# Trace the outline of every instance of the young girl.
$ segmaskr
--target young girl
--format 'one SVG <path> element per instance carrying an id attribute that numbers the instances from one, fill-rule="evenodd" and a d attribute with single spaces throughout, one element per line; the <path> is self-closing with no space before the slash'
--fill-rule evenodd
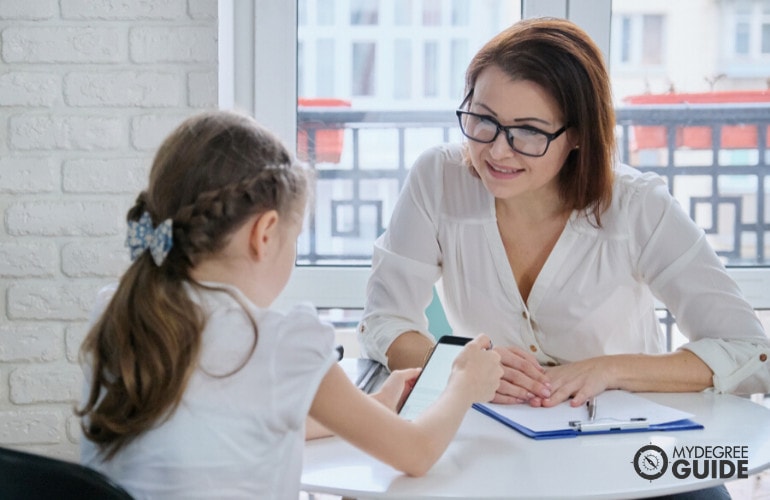
<path id="1" fill-rule="evenodd" d="M 483 336 L 468 344 L 455 363 L 447 388 L 437 403 L 411 423 L 392 411 L 415 378 L 417 371 L 400 372 L 389 378 L 378 400 L 359 391 L 335 362 L 333 329 L 319 320 L 313 307 L 301 304 L 285 314 L 268 309 L 291 275 L 307 196 L 309 175 L 274 137 L 248 117 L 228 112 L 209 112 L 186 120 L 165 140 L 155 159 L 148 187 L 128 212 L 128 246 L 134 261 L 115 290 L 105 290 L 102 302 L 110 301 L 89 332 L 82 349 L 88 395 L 79 411 L 83 427 L 82 461 L 112 477 L 138 498 L 297 498 L 307 413 L 320 425 L 407 474 L 423 475 L 445 450 L 472 402 L 492 399 L 502 374 L 499 355 L 489 349 L 489 339 Z"/>

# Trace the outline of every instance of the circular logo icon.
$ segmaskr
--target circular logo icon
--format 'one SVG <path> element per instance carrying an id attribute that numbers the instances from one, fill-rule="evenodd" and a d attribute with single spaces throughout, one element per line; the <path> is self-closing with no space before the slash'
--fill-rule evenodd
<path id="1" fill-rule="evenodd" d="M 633 462 L 634 467 L 638 475 L 643 478 L 651 481 L 660 477 L 666 472 L 668 465 L 668 458 L 664 450 L 657 446 L 651 444 L 641 447 L 636 453 Z"/>

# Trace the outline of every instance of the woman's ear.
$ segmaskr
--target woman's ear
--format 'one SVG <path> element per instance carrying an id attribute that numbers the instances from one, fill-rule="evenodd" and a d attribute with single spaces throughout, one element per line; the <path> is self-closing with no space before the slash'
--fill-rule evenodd
<path id="1" fill-rule="evenodd" d="M 276 210 L 270 210 L 260 214 L 253 223 L 249 241 L 252 255 L 259 260 L 263 260 L 270 254 L 273 247 L 278 240 L 278 228 L 279 218 Z"/>

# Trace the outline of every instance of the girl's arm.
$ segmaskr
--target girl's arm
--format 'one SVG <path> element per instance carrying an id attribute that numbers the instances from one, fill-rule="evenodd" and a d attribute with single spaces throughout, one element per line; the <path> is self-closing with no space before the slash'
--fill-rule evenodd
<path id="1" fill-rule="evenodd" d="M 416 380 L 420 373 L 421 368 L 412 368 L 410 369 L 398 370 L 391 372 L 378 391 L 369 395 L 370 398 L 378 402 L 393 411 L 395 411 L 401 406 L 413 387 Z M 332 436 L 332 432 L 310 416 L 306 422 L 306 440 L 310 440 L 318 438 Z"/>
<path id="2" fill-rule="evenodd" d="M 492 399 L 498 386 L 502 371 L 499 354 L 485 348 L 489 346 L 489 339 L 485 334 L 467 344 L 454 363 L 447 387 L 438 400 L 414 421 L 406 421 L 384 405 L 361 392 L 348 378 L 342 369 L 336 365 L 332 366 L 320 385 L 310 411 L 310 416 L 328 429 L 374 457 L 412 476 L 424 475 L 446 450 L 471 404 Z"/>
<path id="3" fill-rule="evenodd" d="M 306 420 L 305 429 L 305 439 L 308 440 L 318 439 L 319 438 L 332 436 L 333 433 L 313 418 L 309 416 Z"/>

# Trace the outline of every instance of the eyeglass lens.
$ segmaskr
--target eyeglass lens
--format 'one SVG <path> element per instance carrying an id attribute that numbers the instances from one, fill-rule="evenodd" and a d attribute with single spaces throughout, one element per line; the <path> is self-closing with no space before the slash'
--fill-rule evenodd
<path id="1" fill-rule="evenodd" d="M 543 133 L 527 128 L 510 128 L 503 130 L 500 125 L 495 121 L 489 118 L 467 113 L 462 113 L 461 118 L 462 131 L 468 137 L 474 140 L 485 143 L 489 143 L 495 140 L 498 133 L 502 130 L 506 135 L 506 140 L 513 149 L 524 154 L 539 156 L 544 154 L 548 146 L 549 138 Z"/>

